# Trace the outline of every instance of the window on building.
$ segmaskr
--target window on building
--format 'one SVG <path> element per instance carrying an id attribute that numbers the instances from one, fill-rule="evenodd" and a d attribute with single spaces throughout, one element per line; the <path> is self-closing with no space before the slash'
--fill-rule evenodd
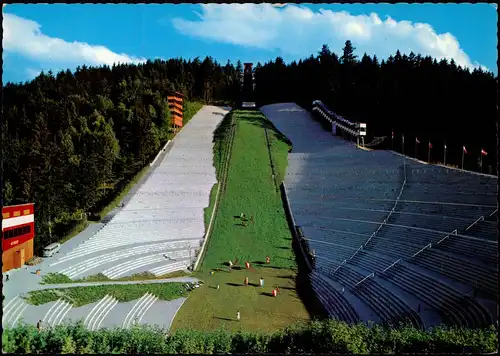
<path id="1" fill-rule="evenodd" d="M 3 239 L 9 239 L 14 238 L 31 233 L 31 226 L 28 225 L 28 226 L 21 227 L 3 231 Z"/>

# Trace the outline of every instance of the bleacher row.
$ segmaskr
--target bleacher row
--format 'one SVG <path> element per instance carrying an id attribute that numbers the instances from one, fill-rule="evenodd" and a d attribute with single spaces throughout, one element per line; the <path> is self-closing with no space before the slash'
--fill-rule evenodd
<path id="1" fill-rule="evenodd" d="M 353 144 L 334 137 L 326 131 L 303 110 L 284 110 L 285 103 L 263 107 L 262 110 L 278 129 L 292 141 L 293 147 L 285 180 L 287 194 L 296 224 L 301 227 L 310 251 L 315 250 L 316 272 L 311 274 L 311 282 L 324 301 L 335 300 L 342 302 L 337 296 L 339 292 L 318 280 L 331 280 L 343 286 L 381 317 L 384 322 L 394 326 L 404 321 L 418 327 L 431 326 L 433 320 L 423 321 L 424 316 L 408 306 L 418 301 L 426 303 L 438 313 L 446 324 L 480 327 L 491 325 L 494 318 L 492 310 L 475 299 L 476 291 L 481 291 L 485 299 L 496 300 L 498 278 L 496 230 L 494 224 L 497 214 L 490 216 L 496 208 L 496 179 L 411 161 L 387 151 L 358 151 Z M 339 307 L 330 311 L 339 317 Z M 481 215 L 485 218 L 469 228 Z M 400 295 L 399 290 L 405 290 L 409 295 Z M 406 302 L 411 295 L 412 303 Z"/>

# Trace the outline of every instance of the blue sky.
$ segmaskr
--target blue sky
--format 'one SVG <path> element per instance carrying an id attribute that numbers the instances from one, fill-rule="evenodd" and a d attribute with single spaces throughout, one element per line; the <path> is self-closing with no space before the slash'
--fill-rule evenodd
<path id="1" fill-rule="evenodd" d="M 283 7 L 274 7 L 268 4 L 223 5 L 173 4 L 149 5 L 39 4 L 33 5 L 15 4 L 4 7 L 3 82 L 32 80 L 41 70 L 54 72 L 68 68 L 73 69 L 82 64 L 92 65 L 109 64 L 116 62 L 140 62 L 149 58 L 193 57 L 210 55 L 219 61 L 264 62 L 279 55 L 287 61 L 303 58 L 317 52 L 325 42 L 339 54 L 346 39 L 351 39 L 359 56 L 365 52 L 385 59 L 399 48 L 404 54 L 412 51 L 439 58 L 453 58 L 458 64 L 472 68 L 481 66 L 497 73 L 497 12 L 492 4 L 337 4 L 307 5 L 290 4 Z"/>

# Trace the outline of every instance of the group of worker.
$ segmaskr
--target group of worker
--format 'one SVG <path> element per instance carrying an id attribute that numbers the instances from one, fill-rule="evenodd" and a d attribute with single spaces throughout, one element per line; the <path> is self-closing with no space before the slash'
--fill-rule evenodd
<path id="1" fill-rule="evenodd" d="M 247 226 L 247 221 L 250 221 L 253 225 L 255 222 L 253 216 L 253 215 L 248 218 L 247 218 L 246 214 L 242 213 L 240 215 L 241 224 L 244 226 Z"/>

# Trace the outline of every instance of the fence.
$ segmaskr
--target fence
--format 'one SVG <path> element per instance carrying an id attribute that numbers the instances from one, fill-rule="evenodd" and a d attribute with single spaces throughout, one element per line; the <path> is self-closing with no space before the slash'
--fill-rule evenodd
<path id="1" fill-rule="evenodd" d="M 155 158 L 150 164 L 150 166 L 153 166 L 157 160 L 160 155 L 166 150 L 168 145 L 170 144 L 171 140 L 168 140 L 164 147 L 161 149 Z"/>
<path id="2" fill-rule="evenodd" d="M 292 235 L 298 244 L 300 250 L 302 254 L 309 271 L 314 270 L 310 262 L 307 254 L 303 247 L 297 231 L 297 226 L 295 222 L 289 201 L 286 191 L 286 187 L 283 181 L 280 186 L 281 188 L 282 197 L 284 204 L 285 212 L 289 221 L 290 229 L 292 231 Z"/>
<path id="3" fill-rule="evenodd" d="M 280 190 L 279 189 L 279 185 L 277 181 L 277 176 L 275 171 L 275 167 L 273 159 L 271 150 L 271 146 L 270 142 L 267 128 L 264 129 L 265 132 L 266 144 L 268 151 L 269 158 L 271 167 L 273 181 L 275 185 L 276 191 Z"/>

